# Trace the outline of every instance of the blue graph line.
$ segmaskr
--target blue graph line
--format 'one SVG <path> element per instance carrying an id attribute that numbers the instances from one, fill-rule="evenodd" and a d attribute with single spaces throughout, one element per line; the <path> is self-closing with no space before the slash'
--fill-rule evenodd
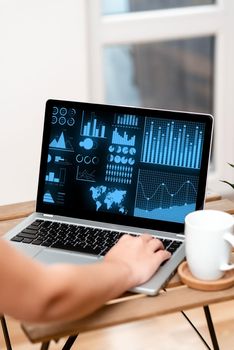
<path id="1" fill-rule="evenodd" d="M 187 186 L 186 189 L 185 203 L 183 204 L 187 204 L 188 200 L 188 186 L 191 186 L 194 191 L 195 194 L 197 194 L 195 187 L 191 181 L 188 180 L 182 184 L 178 190 L 174 193 L 170 193 L 168 188 L 165 183 L 163 183 L 159 184 L 154 193 L 149 197 L 146 196 L 143 186 L 142 182 L 139 182 L 139 186 L 141 186 L 144 198 L 148 201 L 152 199 L 157 193 L 161 188 L 163 193 L 165 189 L 168 195 L 172 198 L 179 194 L 183 187 Z M 162 199 L 161 197 L 160 203 L 160 207 L 162 207 Z"/>
<path id="2" fill-rule="evenodd" d="M 198 177 L 194 175 L 189 175 L 170 173 L 163 173 L 156 171 L 140 170 L 138 176 L 137 190 L 135 204 L 134 215 L 147 218 L 155 219 L 159 216 L 162 220 L 162 215 L 166 215 L 163 220 L 167 219 L 172 221 L 175 220 L 182 223 L 185 215 L 189 212 L 195 209 L 198 181 Z"/>

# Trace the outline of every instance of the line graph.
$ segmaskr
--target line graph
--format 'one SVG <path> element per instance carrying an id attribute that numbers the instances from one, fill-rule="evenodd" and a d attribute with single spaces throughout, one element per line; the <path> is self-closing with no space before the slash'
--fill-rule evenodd
<path id="1" fill-rule="evenodd" d="M 198 182 L 198 176 L 181 174 L 156 172 L 154 171 L 140 170 L 138 176 L 134 215 L 141 217 L 160 220 L 183 222 L 185 217 L 189 212 L 194 210 L 196 201 Z"/>
<path id="2" fill-rule="evenodd" d="M 83 181 L 94 182 L 96 181 L 95 176 L 96 171 L 97 170 L 93 169 L 89 171 L 86 169 L 82 170 L 81 171 L 80 166 L 77 166 L 76 180 Z"/>

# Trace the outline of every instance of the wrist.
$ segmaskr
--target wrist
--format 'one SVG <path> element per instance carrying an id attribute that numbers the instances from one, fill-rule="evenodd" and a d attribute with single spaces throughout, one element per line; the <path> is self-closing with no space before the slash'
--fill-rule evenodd
<path id="1" fill-rule="evenodd" d="M 133 277 L 133 272 L 129 264 L 125 262 L 120 260 L 116 260 L 104 259 L 104 263 L 106 264 L 110 267 L 112 275 L 116 277 L 116 283 L 120 283 L 120 285 L 122 288 L 122 292 L 126 291 L 131 288 L 135 286 L 136 284 Z"/>

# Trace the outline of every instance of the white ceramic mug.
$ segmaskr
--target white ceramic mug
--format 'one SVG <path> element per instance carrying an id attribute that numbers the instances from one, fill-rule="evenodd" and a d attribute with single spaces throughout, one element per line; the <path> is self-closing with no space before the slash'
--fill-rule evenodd
<path id="1" fill-rule="evenodd" d="M 234 227 L 234 219 L 230 214 L 216 210 L 200 210 L 188 214 L 185 219 L 185 246 L 187 262 L 190 270 L 194 277 L 203 280 L 215 280 L 221 278 L 224 274 L 224 272 L 229 270 L 234 269 L 234 264 L 230 264 L 231 251 L 234 244 L 234 237 L 233 233 Z"/>

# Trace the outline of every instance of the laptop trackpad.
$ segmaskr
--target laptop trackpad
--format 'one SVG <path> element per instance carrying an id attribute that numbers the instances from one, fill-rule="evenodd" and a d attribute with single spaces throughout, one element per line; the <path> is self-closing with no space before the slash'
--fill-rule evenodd
<path id="1" fill-rule="evenodd" d="M 51 249 L 45 249 L 39 253 L 35 258 L 37 260 L 43 263 L 50 264 L 60 263 L 77 264 L 87 264 L 94 263 L 99 261 L 101 260 L 96 257 L 90 256 L 85 256 L 81 254 L 75 253 L 77 254 L 61 251 L 55 251 Z"/>

